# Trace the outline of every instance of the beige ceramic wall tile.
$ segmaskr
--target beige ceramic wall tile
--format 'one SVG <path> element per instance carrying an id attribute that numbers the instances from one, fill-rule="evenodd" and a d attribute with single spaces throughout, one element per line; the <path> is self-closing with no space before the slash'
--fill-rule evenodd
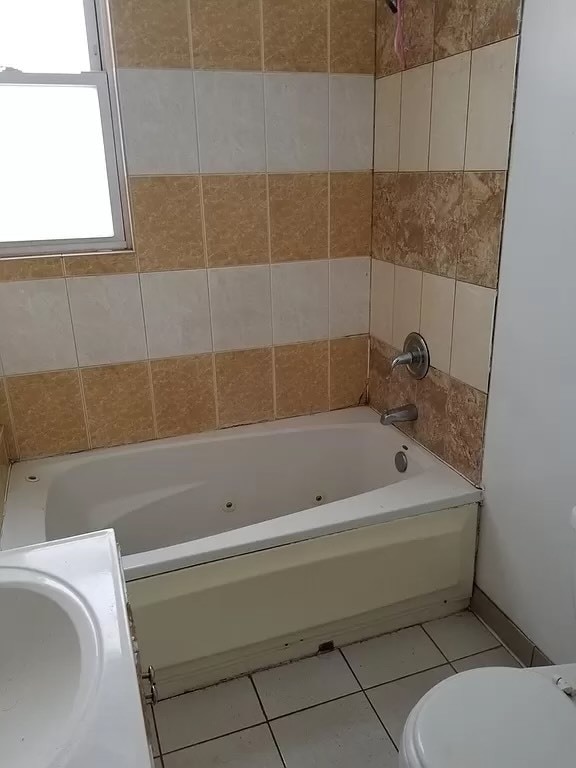
<path id="1" fill-rule="evenodd" d="M 212 355 L 202 355 L 198 356 L 174 358 L 150 361 L 157 427 L 157 436 L 161 438 L 216 429 L 215 393 Z"/>
<path id="2" fill-rule="evenodd" d="M 261 25 L 259 0 L 190 0 L 191 12 L 194 68 L 202 69 L 261 70 Z"/>
<path id="3" fill-rule="evenodd" d="M 9 282 L 36 279 L 57 278 L 63 275 L 62 257 L 58 256 L 50 257 L 18 259 L 0 259 L 0 282 Z"/>
<path id="4" fill-rule="evenodd" d="M 452 341 L 452 332 L 454 308 L 455 280 L 435 275 L 424 273 L 423 277 L 420 331 L 428 344 L 431 360 L 431 365 L 445 373 L 449 373 Z"/>
<path id="5" fill-rule="evenodd" d="M 78 370 L 65 371 L 10 377 L 5 380 L 14 421 L 15 434 L 21 458 L 27 458 L 74 452 L 87 449 L 88 445 Z"/>
<path id="6" fill-rule="evenodd" d="M 204 176 L 202 180 L 206 234 L 208 266 L 215 267 L 269 263 L 268 229 L 268 207 L 266 177 L 262 175 L 246 175 L 224 176 Z"/>
<path id="7" fill-rule="evenodd" d="M 435 29 L 434 58 L 439 59 L 471 49 L 473 9 L 475 0 L 441 0 L 436 2 L 434 23 Z"/>
<path id="8" fill-rule="evenodd" d="M 394 265 L 387 262 L 372 259 L 370 315 L 370 334 L 380 340 L 392 344 L 394 287 Z"/>
<path id="9" fill-rule="evenodd" d="M 123 0 L 111 0 L 111 13 L 117 66 L 125 68 L 136 67 L 161 68 L 186 68 L 191 66 L 190 48 L 188 34 L 188 17 L 187 0 Z"/>
<path id="10" fill-rule="evenodd" d="M 281 418 L 314 413 L 328 410 L 329 405 L 328 388 L 328 342 L 315 342 L 315 343 L 278 346 L 274 350 L 276 404 L 276 417 Z"/>
<path id="11" fill-rule="evenodd" d="M 423 266 L 424 270 L 451 277 L 455 277 L 457 260 L 460 248 L 461 232 L 462 173 L 437 173 L 428 174 L 427 184 L 421 189 L 426 201 L 424 219 Z"/>
<path id="12" fill-rule="evenodd" d="M 392 372 L 391 365 L 392 360 L 398 353 L 398 349 L 376 339 L 371 339 L 370 353 L 369 403 L 381 413 L 384 409 L 395 407 L 404 403 L 416 403 L 416 380 L 404 369 L 397 369 Z M 414 432 L 413 425 L 409 425 L 407 432 L 411 434 Z"/>
<path id="13" fill-rule="evenodd" d="M 406 336 L 413 331 L 418 331 L 420 324 L 421 301 L 422 291 L 422 272 L 396 265 L 395 272 L 394 297 L 393 332 L 393 345 L 398 349 L 402 349 Z"/>
<path id="14" fill-rule="evenodd" d="M 448 426 L 445 444 L 445 460 L 463 474 L 476 483 L 480 482 L 483 450 L 484 432 L 487 398 L 485 394 L 452 378 L 447 406 Z"/>
<path id="15" fill-rule="evenodd" d="M 269 188 L 271 244 L 271 252 L 272 262 L 305 260 L 326 258 L 328 251 L 328 175 L 323 173 L 316 174 L 282 174 L 268 176 Z"/>
<path id="16" fill-rule="evenodd" d="M 374 166 L 375 171 L 397 171 L 399 166 L 400 118 L 401 92 L 402 74 L 399 73 L 376 80 L 375 115 Z"/>
<path id="17" fill-rule="evenodd" d="M 506 172 L 464 173 L 462 212 L 462 243 L 458 260 L 457 279 L 493 288 L 497 287 L 501 235 L 506 181 Z"/>
<path id="18" fill-rule="evenodd" d="M 5 432 L 4 427 L 0 426 L 0 531 L 1 529 L 4 512 L 4 498 L 5 498 L 8 481 L 9 467 L 10 463 L 8 454 L 7 445 L 4 434 Z"/>
<path id="19" fill-rule="evenodd" d="M 361 405 L 366 402 L 366 397 L 368 377 L 368 344 L 369 340 L 367 336 L 358 336 L 339 339 L 330 341 L 330 406 L 331 410 Z"/>
<path id="20" fill-rule="evenodd" d="M 508 165 L 510 133 L 514 96 L 517 38 L 513 38 L 476 50 L 472 54 L 469 109 L 465 166 L 467 170 L 506 170 Z"/>
<path id="21" fill-rule="evenodd" d="M 462 170 L 464 166 L 471 56 L 470 51 L 443 60 L 434 64 L 429 166 L 430 170 Z"/>
<path id="22" fill-rule="evenodd" d="M 411 0 L 404 5 L 404 39 L 406 67 L 413 68 L 429 62 L 433 60 L 434 39 L 434 10 L 435 0 Z"/>
<path id="23" fill-rule="evenodd" d="M 452 354 L 450 372 L 452 376 L 481 391 L 487 392 L 488 388 L 492 339 L 492 331 L 496 294 L 495 290 L 460 282 L 456 286 Z"/>
<path id="24" fill-rule="evenodd" d="M 330 0 L 330 68 L 332 72 L 370 74 L 374 72 L 375 5 L 375 0 Z"/>
<path id="25" fill-rule="evenodd" d="M 8 400 L 6 388 L 6 382 L 4 378 L 0 378 L 0 423 L 3 427 L 4 431 L 4 438 L 10 459 L 14 460 L 18 458 L 18 453 L 15 441 L 12 420 L 8 404 Z"/>
<path id="26" fill-rule="evenodd" d="M 475 5 L 473 31 L 473 47 L 477 48 L 515 35 L 519 32 L 522 0 L 475 0 Z"/>
<path id="27" fill-rule="evenodd" d="M 433 367 L 431 367 L 425 378 L 416 382 L 416 393 L 415 400 L 418 410 L 418 418 L 414 425 L 414 438 L 442 458 L 445 454 L 447 427 L 447 407 L 451 380 L 449 376 Z"/>
<path id="28" fill-rule="evenodd" d="M 82 369 L 81 374 L 87 412 L 88 428 L 92 448 L 139 442 L 151 439 L 155 436 L 148 362 L 125 364 Z"/>
<path id="29" fill-rule="evenodd" d="M 138 272 L 137 265 L 137 261 L 135 253 L 111 253 L 109 254 L 94 254 L 83 256 L 68 256 L 64 257 L 64 267 L 66 276 L 70 277 L 75 276 L 100 275 L 134 273 Z"/>
<path id="30" fill-rule="evenodd" d="M 424 265 L 424 242 L 429 203 L 429 189 L 430 173 L 400 173 L 397 178 L 396 191 L 396 197 L 392 210 L 393 217 L 391 226 L 395 225 L 396 231 L 393 252 L 393 260 L 399 265 L 422 269 Z"/>
<path id="31" fill-rule="evenodd" d="M 386 0 L 376 0 L 377 11 L 376 18 L 376 59 L 375 68 L 377 77 L 389 75 L 401 71 L 402 67 L 394 49 L 394 40 L 396 28 L 396 15 L 391 12 Z"/>
<path id="32" fill-rule="evenodd" d="M 274 418 L 273 376 L 272 348 L 220 353 L 215 356 L 216 368 L 216 385 L 219 421 L 219 426 L 223 427 L 269 420 Z"/>
<path id="33" fill-rule="evenodd" d="M 135 243 L 140 270 L 144 272 L 177 269 L 200 268 L 205 266 L 200 207 L 200 187 L 199 178 L 195 176 L 158 176 L 154 177 L 131 177 L 130 187 L 135 234 Z"/>
<path id="34" fill-rule="evenodd" d="M 327 51 L 328 47 L 328 0 L 263 0 L 264 59 L 266 71 L 309 71 L 320 72 L 327 71 L 328 65 Z"/>
<path id="35" fill-rule="evenodd" d="M 399 173 L 374 173 L 373 210 L 372 253 L 375 258 L 393 263 L 396 259 L 397 233 L 397 206 Z"/>
<path id="36" fill-rule="evenodd" d="M 357 173 L 330 173 L 330 257 L 335 258 L 369 255 L 371 247 L 372 195 L 372 174 L 368 172 Z"/>
<path id="37" fill-rule="evenodd" d="M 400 154 L 399 167 L 401 171 L 423 171 L 428 169 L 428 165 L 430 130 L 430 118 L 432 91 L 432 79 L 433 67 L 431 63 L 402 73 L 401 125 L 400 134 Z"/>

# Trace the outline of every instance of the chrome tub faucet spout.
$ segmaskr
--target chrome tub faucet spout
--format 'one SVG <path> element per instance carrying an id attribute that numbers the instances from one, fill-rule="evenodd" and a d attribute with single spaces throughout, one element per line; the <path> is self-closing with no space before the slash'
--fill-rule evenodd
<path id="1" fill-rule="evenodd" d="M 386 410 L 382 414 L 380 422 L 384 425 L 389 425 L 399 423 L 416 421 L 418 417 L 418 410 L 415 404 L 407 404 L 402 406 Z"/>

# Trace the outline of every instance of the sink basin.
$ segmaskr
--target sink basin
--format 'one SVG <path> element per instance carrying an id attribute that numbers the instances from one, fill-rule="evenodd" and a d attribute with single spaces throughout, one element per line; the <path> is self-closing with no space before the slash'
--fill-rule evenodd
<path id="1" fill-rule="evenodd" d="M 2 764 L 14 768 L 47 768 L 52 765 L 66 766 L 66 754 L 72 751 L 87 723 L 100 675 L 100 640 L 98 626 L 88 605 L 66 582 L 33 569 L 0 566 L 0 744 Z"/>

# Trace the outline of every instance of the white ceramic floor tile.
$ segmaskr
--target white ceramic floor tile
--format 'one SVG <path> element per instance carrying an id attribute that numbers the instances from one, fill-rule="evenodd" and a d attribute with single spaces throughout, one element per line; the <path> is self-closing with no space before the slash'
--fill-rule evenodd
<path id="1" fill-rule="evenodd" d="M 147 729 L 150 736 L 154 756 L 156 757 L 160 754 L 160 750 L 157 735 L 154 719 L 152 711 L 152 707 L 148 705 L 145 710 L 145 716 L 148 724 Z"/>
<path id="2" fill-rule="evenodd" d="M 267 716 L 273 718 L 324 702 L 361 689 L 346 663 L 339 652 L 336 651 L 326 655 L 314 657 L 260 672 L 252 675 Z"/>
<path id="3" fill-rule="evenodd" d="M 499 647 L 494 649 L 455 661 L 452 666 L 459 672 L 467 671 L 471 669 L 487 667 L 519 667 L 521 666 L 513 656 L 503 647 Z"/>
<path id="4" fill-rule="evenodd" d="M 282 762 L 279 754 L 267 725 L 261 725 L 202 744 L 164 756 L 165 768 L 282 768 Z"/>
<path id="5" fill-rule="evenodd" d="M 421 627 L 411 627 L 393 633 L 351 645 L 342 650 L 363 688 L 387 682 L 443 664 L 445 659 Z"/>
<path id="6" fill-rule="evenodd" d="M 501 645 L 496 637 L 469 611 L 429 622 L 423 625 L 430 636 L 450 661 L 484 651 Z"/>
<path id="7" fill-rule="evenodd" d="M 244 677 L 212 687 L 162 701 L 156 706 L 155 713 L 161 748 L 164 753 L 185 747 L 263 722 L 264 716 L 252 684 L 248 677 Z"/>
<path id="8" fill-rule="evenodd" d="M 162 768 L 162 763 L 160 759 L 161 758 L 155 758 L 154 761 L 154 768 Z"/>
<path id="9" fill-rule="evenodd" d="M 398 757 L 392 743 L 364 695 L 360 693 L 273 721 L 272 727 L 287 768 L 383 768 L 397 768 Z"/>
<path id="10" fill-rule="evenodd" d="M 420 698 L 439 682 L 454 674 L 450 666 L 446 665 L 401 679 L 370 690 L 368 695 L 379 716 L 397 745 L 399 745 L 406 719 Z"/>

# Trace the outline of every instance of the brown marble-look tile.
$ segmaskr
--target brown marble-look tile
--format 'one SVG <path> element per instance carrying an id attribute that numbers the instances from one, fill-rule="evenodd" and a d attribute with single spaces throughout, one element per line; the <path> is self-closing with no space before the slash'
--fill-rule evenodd
<path id="1" fill-rule="evenodd" d="M 366 335 L 330 340 L 330 410 L 364 405 L 367 401 L 368 367 L 369 339 Z"/>
<path id="2" fill-rule="evenodd" d="M 360 172 L 358 173 L 330 173 L 330 254 L 332 258 L 370 255 L 371 247 L 372 189 L 372 172 Z"/>
<path id="3" fill-rule="evenodd" d="M 456 267 L 461 238 L 461 212 L 463 175 L 459 173 L 441 172 L 429 174 L 427 186 L 423 259 L 423 269 L 430 272 L 449 277 L 454 277 L 456 273 Z"/>
<path id="4" fill-rule="evenodd" d="M 436 0 L 434 24 L 434 58 L 437 60 L 469 50 L 472 46 L 472 38 L 473 0 Z"/>
<path id="5" fill-rule="evenodd" d="M 328 0 L 263 0 L 264 62 L 266 71 L 304 71 L 325 72 L 328 68 Z"/>
<path id="6" fill-rule="evenodd" d="M 148 363 L 141 362 L 81 369 L 81 374 L 85 398 L 90 439 L 92 448 L 133 443 L 152 439 L 155 435 Z"/>
<path id="7" fill-rule="evenodd" d="M 297 344 L 275 347 L 274 354 L 276 393 L 276 417 L 282 418 L 300 415 L 306 415 L 328 410 L 329 405 L 328 388 L 328 341 Z"/>
<path id="8" fill-rule="evenodd" d="M 434 52 L 434 0 L 410 0 L 404 3 L 404 30 L 405 59 L 407 68 L 416 67 L 432 61 Z"/>
<path id="9" fill-rule="evenodd" d="M 14 438 L 14 431 L 12 421 L 8 404 L 8 400 L 6 388 L 6 383 L 4 379 L 0 377 L 0 423 L 3 427 L 4 439 L 8 453 L 9 458 L 13 460 L 18 459 L 18 452 Z"/>
<path id="10" fill-rule="evenodd" d="M 288 174 L 268 175 L 269 189 L 271 252 L 272 262 L 307 260 L 328 258 L 328 174 L 320 173 L 312 174 Z"/>
<path id="11" fill-rule="evenodd" d="M 414 437 L 427 448 L 443 458 L 445 451 L 445 442 L 447 430 L 447 411 L 448 395 L 450 387 L 450 376 L 434 368 L 430 368 L 428 374 L 424 379 L 417 381 L 416 388 L 416 402 L 418 409 L 418 418 L 415 424 Z"/>
<path id="12" fill-rule="evenodd" d="M 474 13 L 472 43 L 473 48 L 479 47 L 511 37 L 519 32 L 522 7 L 522 0 L 474 0 Z"/>
<path id="13" fill-rule="evenodd" d="M 398 173 L 375 173 L 374 178 L 372 226 L 372 254 L 374 258 L 394 263 L 396 256 L 396 247 L 398 231 L 397 211 L 398 189 Z"/>
<path id="14" fill-rule="evenodd" d="M 161 438 L 216 429 L 215 392 L 212 355 L 195 356 L 153 360 L 150 364 L 157 425 L 157 436 Z"/>
<path id="15" fill-rule="evenodd" d="M 386 407 L 390 368 L 389 351 L 390 347 L 374 337 L 370 337 L 369 371 L 368 388 L 368 403 L 381 414 Z"/>
<path id="16" fill-rule="evenodd" d="M 38 279 L 55 278 L 63 276 L 63 268 L 61 256 L 18 259 L 0 259 L 0 282 L 7 282 Z"/>
<path id="17" fill-rule="evenodd" d="M 216 384 L 219 420 L 219 427 L 225 427 L 274 419 L 273 374 L 272 348 L 219 353 L 215 356 L 216 370 Z"/>
<path id="18" fill-rule="evenodd" d="M 331 72 L 370 74 L 374 73 L 375 21 L 375 0 L 330 0 L 330 68 Z"/>
<path id="19" fill-rule="evenodd" d="M 401 63 L 395 52 L 394 41 L 396 26 L 397 15 L 392 12 L 388 6 L 386 0 L 376 0 L 376 60 L 375 65 L 376 77 L 381 77 L 401 71 L 402 67 Z"/>
<path id="20" fill-rule="evenodd" d="M 14 427 L 20 458 L 26 458 L 68 453 L 88 449 L 88 444 L 78 370 L 73 370 L 9 377 L 5 380 L 14 422 Z"/>
<path id="21" fill-rule="evenodd" d="M 417 269 L 424 269 L 424 258 L 425 238 L 430 218 L 429 209 L 429 184 L 430 174 L 421 172 L 399 173 L 397 178 L 396 209 L 396 246 L 388 260 L 400 265 Z"/>
<path id="22" fill-rule="evenodd" d="M 194 176 L 156 176 L 152 177 L 131 177 L 130 186 L 135 235 L 135 246 L 138 258 L 139 266 L 141 272 L 201 268 L 205 266 L 202 232 L 199 177 Z"/>
<path id="23" fill-rule="evenodd" d="M 458 279 L 487 287 L 497 288 L 501 234 L 503 217 L 506 180 L 506 172 L 473 172 L 464 174 L 462 212 L 462 241 L 458 259 L 457 274 Z"/>
<path id="24" fill-rule="evenodd" d="M 111 253 L 109 254 L 95 254 L 83 256 L 68 256 L 64 257 L 64 267 L 66 276 L 70 277 L 74 276 L 101 275 L 135 273 L 138 271 L 137 266 L 137 261 L 135 253 Z"/>
<path id="25" fill-rule="evenodd" d="M 187 0 L 111 0 L 110 5 L 117 67 L 180 68 L 191 67 L 190 47 L 188 33 L 188 17 Z"/>
<path id="26" fill-rule="evenodd" d="M 260 4 L 259 0 L 190 0 L 191 10 L 194 68 L 202 69 L 261 70 L 261 33 Z"/>
<path id="27" fill-rule="evenodd" d="M 204 176 L 202 180 L 206 234 L 208 267 L 214 267 L 269 263 L 268 228 L 268 209 L 266 175 Z"/>
<path id="28" fill-rule="evenodd" d="M 463 474 L 474 482 L 480 482 L 481 476 L 484 434 L 484 428 L 487 399 L 485 394 L 457 380 L 452 378 L 449 392 L 447 408 L 447 430 L 445 446 L 445 460 Z"/>

